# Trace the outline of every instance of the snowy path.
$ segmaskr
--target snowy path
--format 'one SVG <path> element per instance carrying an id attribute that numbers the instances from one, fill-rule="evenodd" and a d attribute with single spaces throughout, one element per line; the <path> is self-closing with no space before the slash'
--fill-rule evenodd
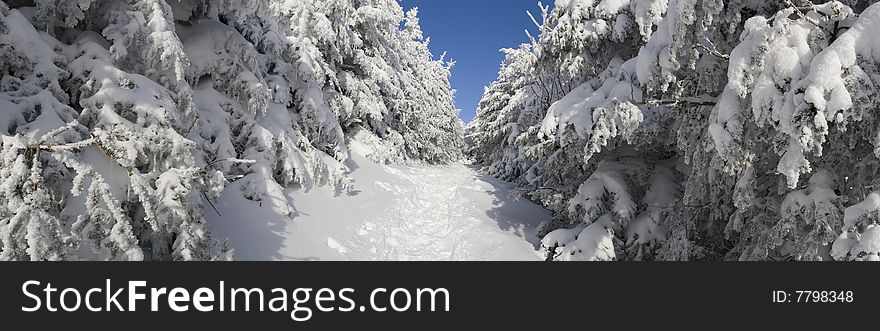
<path id="1" fill-rule="evenodd" d="M 481 211 L 469 198 L 471 192 L 481 191 L 480 183 L 474 180 L 475 173 L 469 168 L 462 166 L 451 167 L 414 169 L 410 174 L 399 174 L 407 177 L 415 185 L 389 187 L 394 199 L 390 208 L 377 218 L 366 221 L 356 228 L 355 234 L 338 247 L 340 254 L 356 260 L 372 259 L 385 260 L 467 260 L 491 255 L 491 250 L 503 248 L 512 239 L 514 244 L 520 243 L 523 239 L 492 230 L 491 225 L 474 216 Z"/>
<path id="2" fill-rule="evenodd" d="M 376 260 L 409 261 L 540 260 L 534 246 L 538 239 L 533 234 L 536 226 L 550 217 L 542 208 L 524 200 L 514 200 L 508 197 L 510 184 L 480 175 L 468 166 L 460 164 L 437 167 L 378 166 L 356 156 L 351 163 L 355 180 L 355 195 L 337 197 L 328 190 L 319 188 L 308 192 L 289 190 L 286 198 L 294 203 L 299 215 L 291 219 L 273 214 L 270 207 L 261 207 L 232 194 L 225 194 L 218 207 L 224 217 L 215 216 L 210 221 L 216 235 L 229 238 L 238 258 L 245 260 L 350 260 L 367 261 Z"/>

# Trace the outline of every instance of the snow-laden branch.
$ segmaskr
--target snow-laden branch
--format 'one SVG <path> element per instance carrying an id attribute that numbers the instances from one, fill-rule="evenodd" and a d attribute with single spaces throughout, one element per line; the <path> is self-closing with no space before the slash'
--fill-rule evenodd
<path id="1" fill-rule="evenodd" d="M 215 160 L 208 164 L 210 164 L 211 165 L 224 162 L 228 162 L 238 164 L 255 164 L 257 160 L 248 159 L 228 158 L 224 159 L 221 159 Z"/>
<path id="2" fill-rule="evenodd" d="M 40 138 L 41 144 L 57 136 L 62 133 L 79 125 L 79 124 L 78 120 L 73 120 L 65 125 L 47 133 Z"/>
<path id="3" fill-rule="evenodd" d="M 93 144 L 96 142 L 94 138 L 91 138 L 77 142 L 66 144 L 41 144 L 34 146 L 29 147 L 47 151 L 75 150 L 80 149 L 88 146 Z"/>
<path id="4" fill-rule="evenodd" d="M 708 99 L 693 97 L 686 97 L 678 99 L 671 99 L 649 100 L 642 103 L 636 104 L 642 106 L 662 106 L 660 105 L 671 106 L 683 105 L 688 106 L 714 106 L 718 103 L 713 99 Z"/>

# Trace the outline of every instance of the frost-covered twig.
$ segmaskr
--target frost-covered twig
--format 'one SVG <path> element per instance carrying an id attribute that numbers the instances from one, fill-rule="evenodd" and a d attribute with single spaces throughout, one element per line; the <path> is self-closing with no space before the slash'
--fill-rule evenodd
<path id="1" fill-rule="evenodd" d="M 821 29 L 821 28 L 818 23 L 814 20 L 806 16 L 802 11 L 801 7 L 798 6 L 794 4 L 792 0 L 786 0 L 790 7 L 794 9 L 795 13 L 800 17 L 819 29 Z"/>
<path id="2" fill-rule="evenodd" d="M 532 36 L 531 32 L 527 29 L 524 29 L 525 33 L 530 41 L 533 47 L 537 45 L 537 39 Z"/>
<path id="3" fill-rule="evenodd" d="M 730 59 L 730 55 L 722 53 L 718 51 L 714 44 L 710 41 L 706 40 L 712 47 L 707 46 L 701 43 L 699 43 L 695 44 L 694 48 L 700 48 L 706 51 L 707 53 L 724 60 L 728 60 Z"/>
<path id="4" fill-rule="evenodd" d="M 526 12 L 529 17 L 535 26 L 539 29 L 541 29 L 542 25 L 537 22 L 537 21 L 531 12 L 532 11 L 527 10 Z"/>
<path id="5" fill-rule="evenodd" d="M 707 99 L 703 99 L 691 97 L 686 97 L 679 99 L 672 99 L 650 100 L 646 101 L 643 103 L 639 103 L 636 105 L 645 106 L 658 106 L 663 105 L 672 106 L 676 105 L 697 106 L 714 106 L 717 104 L 715 100 Z"/>
<path id="6" fill-rule="evenodd" d="M 530 10 L 525 11 L 535 26 L 542 32 L 544 31 L 544 27 L 548 16 L 549 6 L 544 6 L 542 2 L 538 1 L 538 6 L 541 10 L 542 19 L 542 23 L 539 23 Z M 527 32 L 528 34 L 528 29 Z"/>
<path id="7" fill-rule="evenodd" d="M 73 120 L 65 125 L 47 133 L 40 138 L 40 140 L 41 144 L 42 144 L 60 134 L 63 132 L 75 127 L 79 125 L 79 124 L 78 120 Z"/>
<path id="8" fill-rule="evenodd" d="M 228 158 L 224 158 L 226 159 L 221 159 L 215 160 L 209 163 L 209 165 L 213 165 L 218 163 L 227 162 L 239 164 L 255 164 L 257 160 L 248 159 Z"/>
<path id="9" fill-rule="evenodd" d="M 66 144 L 42 144 L 35 146 L 33 146 L 41 150 L 48 151 L 72 150 L 79 149 L 86 147 L 95 143 L 95 139 L 90 138 L 85 140 L 78 142 Z"/>

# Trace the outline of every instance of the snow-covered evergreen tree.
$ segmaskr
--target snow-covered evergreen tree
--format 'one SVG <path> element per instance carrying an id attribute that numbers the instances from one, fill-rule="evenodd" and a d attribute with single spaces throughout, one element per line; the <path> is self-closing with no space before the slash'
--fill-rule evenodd
<path id="1" fill-rule="evenodd" d="M 282 194 L 284 189 L 332 185 L 341 193 L 352 185 L 345 165 L 351 142 L 356 141 L 377 161 L 447 163 L 461 159 L 462 130 L 449 81 L 450 63 L 434 58 L 420 29 L 416 10 L 406 14 L 394 0 L 245 1 L 231 0 L 38 0 L 0 2 L 0 133 L 3 139 L 0 151 L 0 259 L 23 260 L 95 259 L 106 260 L 202 260 L 231 259 L 234 253 L 208 231 L 206 214 L 217 212 L 212 206 L 224 191 L 259 204 L 268 203 L 295 216 L 295 205 Z"/>
<path id="2" fill-rule="evenodd" d="M 544 10 L 540 37 L 505 60 L 497 81 L 487 88 L 475 121 L 468 126 L 468 153 L 491 174 L 519 183 L 522 193 L 555 212 L 555 221 L 545 226 L 543 246 L 549 258 L 568 260 L 692 260 L 697 259 L 784 260 L 874 259 L 875 215 L 871 195 L 876 189 L 878 124 L 871 113 L 877 109 L 878 39 L 866 31 L 877 31 L 879 5 L 871 1 L 832 1 L 819 4 L 803 1 L 760 2 L 699 0 L 617 1 L 557 0 L 552 11 Z"/>

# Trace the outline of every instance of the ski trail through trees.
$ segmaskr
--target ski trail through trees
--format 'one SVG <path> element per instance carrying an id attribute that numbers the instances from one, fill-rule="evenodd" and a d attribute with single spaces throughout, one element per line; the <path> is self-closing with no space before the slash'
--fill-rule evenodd
<path id="1" fill-rule="evenodd" d="M 519 237 L 510 234 L 493 231 L 492 224 L 473 216 L 481 211 L 468 198 L 468 192 L 478 192 L 480 188 L 471 169 L 459 165 L 455 166 L 416 168 L 409 175 L 400 171 L 400 176 L 407 176 L 412 185 L 399 187 L 394 196 L 393 206 L 379 217 L 366 221 L 357 227 L 348 245 L 342 245 L 341 254 L 356 260 L 467 260 L 487 256 L 495 246 L 502 247 L 506 244 L 528 244 Z M 532 257 L 526 253 L 524 257 Z"/>
<path id="2" fill-rule="evenodd" d="M 223 216 L 212 220 L 217 236 L 229 238 L 238 258 L 245 260 L 279 259 L 284 260 L 423 261 L 522 260 L 538 260 L 542 257 L 536 250 L 535 230 L 540 223 L 549 220 L 550 216 L 544 209 L 524 199 L 513 198 L 510 193 L 511 184 L 478 174 L 473 168 L 463 164 L 440 166 L 382 166 L 358 158 L 354 167 L 355 191 L 350 195 L 336 196 L 328 190 L 317 189 L 309 192 L 291 190 L 284 193 L 297 207 L 297 214 L 292 219 L 266 222 L 273 215 L 265 213 L 267 208 L 247 202 L 232 203 L 222 198 L 220 209 Z M 255 215 L 260 215 L 265 221 L 255 220 Z"/>
<path id="3" fill-rule="evenodd" d="M 424 168 L 418 171 L 422 176 L 412 178 L 414 186 L 400 188 L 403 194 L 396 195 L 392 207 L 387 212 L 375 219 L 364 222 L 357 230 L 352 242 L 352 246 L 358 248 L 351 257 L 362 256 L 387 260 L 434 260 L 455 259 L 456 254 L 465 254 L 461 249 L 456 249 L 468 228 L 472 227 L 473 220 L 462 215 L 461 209 L 465 207 L 457 184 L 461 184 L 463 177 L 460 173 L 445 173 L 435 169 Z"/>

